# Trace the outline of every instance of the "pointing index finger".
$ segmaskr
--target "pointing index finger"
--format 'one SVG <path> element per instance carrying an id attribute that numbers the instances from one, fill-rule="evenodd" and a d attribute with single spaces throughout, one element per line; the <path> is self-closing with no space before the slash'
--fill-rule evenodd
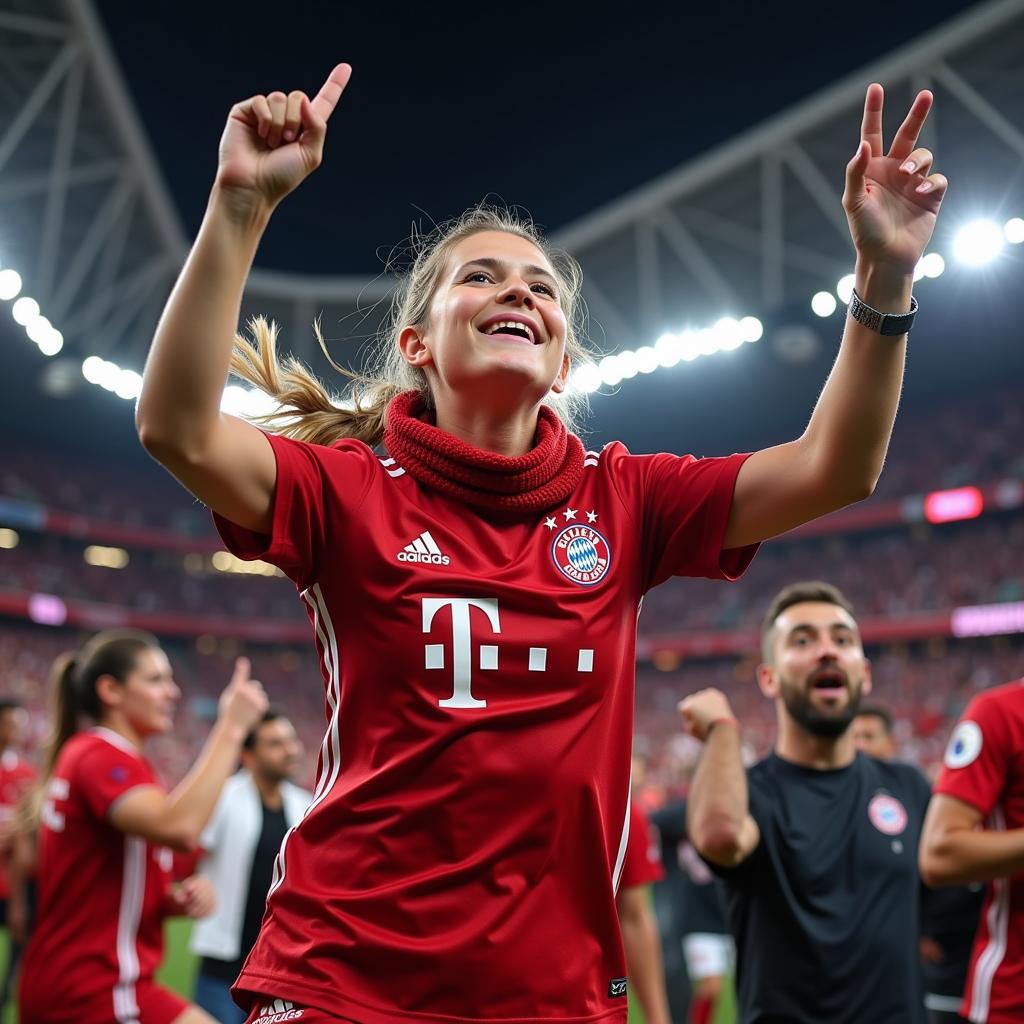
<path id="1" fill-rule="evenodd" d="M 311 104 L 315 113 L 325 121 L 329 119 L 350 79 L 352 72 L 351 66 L 346 63 L 340 63 L 332 71 Z"/>
<path id="2" fill-rule="evenodd" d="M 883 155 L 882 116 L 884 96 L 882 85 L 873 82 L 868 88 L 865 98 L 861 135 L 862 140 L 869 143 L 872 157 L 879 157 Z"/>

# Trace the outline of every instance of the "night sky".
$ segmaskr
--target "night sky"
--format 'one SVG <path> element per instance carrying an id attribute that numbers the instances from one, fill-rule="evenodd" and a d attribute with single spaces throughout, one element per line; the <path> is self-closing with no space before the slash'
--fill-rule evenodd
<path id="1" fill-rule="evenodd" d="M 548 229 L 561 227 L 900 47 L 973 5 L 960 0 L 856 5 L 773 3 L 652 4 L 332 3 L 221 0 L 184 4 L 178 0 L 96 0 L 100 12 L 189 237 L 198 226 L 215 169 L 217 142 L 231 103 L 254 93 L 302 88 L 313 95 L 333 65 L 343 59 L 355 66 L 353 79 L 331 123 L 324 165 L 278 210 L 257 260 L 264 267 L 314 273 L 377 273 L 383 251 L 406 236 L 412 221 L 448 218 L 487 195 L 524 206 Z"/>

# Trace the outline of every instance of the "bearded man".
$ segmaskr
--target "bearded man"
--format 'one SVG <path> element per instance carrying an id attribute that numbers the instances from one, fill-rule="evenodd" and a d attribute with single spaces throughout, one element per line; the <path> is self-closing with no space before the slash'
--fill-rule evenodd
<path id="1" fill-rule="evenodd" d="M 737 982 L 740 1024 L 906 1024 L 924 1019 L 918 948 L 921 888 L 916 861 L 919 837 L 929 798 L 929 786 L 917 768 L 857 753 L 851 728 L 862 698 L 871 692 L 871 671 L 849 601 L 833 586 L 818 581 L 787 586 L 773 601 L 764 622 L 758 681 L 762 693 L 775 702 L 779 730 L 774 752 L 745 771 L 740 757 L 740 726 L 724 694 L 711 688 L 688 697 L 680 705 L 685 729 L 705 744 L 688 799 L 688 831 L 695 847 L 724 882 L 729 923 L 737 945 Z"/>

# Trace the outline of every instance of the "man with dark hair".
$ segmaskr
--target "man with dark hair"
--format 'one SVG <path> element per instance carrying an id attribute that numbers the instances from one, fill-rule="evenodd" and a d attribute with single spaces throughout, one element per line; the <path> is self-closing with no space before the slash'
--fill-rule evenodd
<path id="1" fill-rule="evenodd" d="M 242 770 L 226 782 L 216 808 L 199 842 L 204 852 L 198 870 L 211 879 L 219 902 L 215 913 L 197 922 L 192 934 L 191 950 L 201 957 L 194 1001 L 222 1024 L 241 1023 L 246 1017 L 230 997 L 230 989 L 258 934 L 274 869 L 274 862 L 286 832 L 300 821 L 312 795 L 289 781 L 299 765 L 302 748 L 291 722 L 279 711 L 271 708 L 245 739 L 242 752 Z"/>
<path id="2" fill-rule="evenodd" d="M 680 704 L 685 728 L 705 744 L 688 799 L 688 828 L 692 843 L 724 881 L 728 915 L 738 952 L 737 983 L 741 1024 L 864 1024 L 906 1024 L 923 1019 L 918 948 L 920 885 L 916 861 L 918 840 L 930 791 L 921 773 L 907 765 L 884 762 L 856 753 L 851 728 L 862 697 L 871 691 L 871 673 L 849 602 L 833 586 L 815 581 L 787 587 L 775 598 L 762 629 L 764 662 L 758 668 L 759 687 L 776 704 L 778 735 L 774 752 L 745 772 L 741 761 L 739 725 L 726 697 L 718 690 L 701 690 Z"/>
<path id="3" fill-rule="evenodd" d="M 857 750 L 869 756 L 884 760 L 891 760 L 896 754 L 896 745 L 894 735 L 894 721 L 891 713 L 886 707 L 876 704 L 864 704 L 860 708 L 853 722 L 852 730 L 854 745 Z"/>

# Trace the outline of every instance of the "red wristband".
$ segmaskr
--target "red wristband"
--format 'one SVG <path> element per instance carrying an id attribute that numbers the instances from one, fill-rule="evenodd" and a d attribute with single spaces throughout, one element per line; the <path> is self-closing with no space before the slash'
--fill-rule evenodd
<path id="1" fill-rule="evenodd" d="M 728 723 L 733 725 L 739 730 L 739 720 L 732 716 L 721 716 L 714 719 L 708 724 L 705 734 L 705 738 L 710 735 L 713 728 L 720 723 Z"/>

